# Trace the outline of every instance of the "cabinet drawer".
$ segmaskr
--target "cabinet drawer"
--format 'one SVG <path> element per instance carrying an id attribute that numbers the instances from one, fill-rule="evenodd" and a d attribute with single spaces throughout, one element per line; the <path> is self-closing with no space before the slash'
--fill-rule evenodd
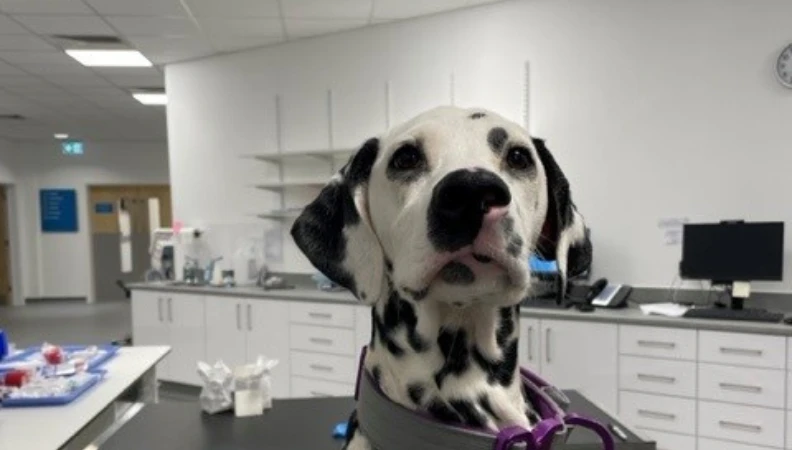
<path id="1" fill-rule="evenodd" d="M 783 337 L 738 333 L 703 331 L 699 335 L 699 357 L 700 361 L 742 366 L 761 367 L 781 369 L 786 369 L 786 343 Z"/>
<path id="2" fill-rule="evenodd" d="M 324 304 L 304 302 L 296 302 L 290 305 L 289 313 L 291 323 L 315 325 L 353 329 L 355 324 L 354 315 L 354 307 L 350 306 L 331 304 Z"/>
<path id="3" fill-rule="evenodd" d="M 699 436 L 773 447 L 783 447 L 784 443 L 785 423 L 785 412 L 781 410 L 775 410 L 756 407 L 699 401 L 698 420 Z"/>
<path id="4" fill-rule="evenodd" d="M 354 383 L 356 379 L 356 363 L 354 357 L 350 357 L 309 353 L 295 351 L 291 353 L 291 372 L 292 374 L 311 378 L 346 383 Z"/>
<path id="5" fill-rule="evenodd" d="M 697 342 L 696 331 L 692 330 L 639 326 L 620 326 L 620 353 L 624 354 L 674 359 L 692 360 L 696 359 Z"/>
<path id="6" fill-rule="evenodd" d="M 290 344 L 292 349 L 331 354 L 351 356 L 355 356 L 355 341 L 354 330 L 338 329 L 299 325 L 290 325 Z"/>
<path id="7" fill-rule="evenodd" d="M 698 450 L 769 450 L 765 447 L 762 447 L 731 442 L 713 440 L 715 439 L 700 438 L 698 441 Z"/>
<path id="8" fill-rule="evenodd" d="M 354 395 L 354 384 L 339 383 L 327 381 L 308 379 L 300 377 L 292 377 L 291 381 L 292 393 L 292 398 L 332 397 L 348 397 Z"/>
<path id="9" fill-rule="evenodd" d="M 694 436 L 696 429 L 696 400 L 629 392 L 621 392 L 620 397 L 619 415 L 627 424 L 637 427 L 685 434 Z"/>
<path id="10" fill-rule="evenodd" d="M 781 370 L 734 367 L 713 364 L 701 363 L 698 370 L 699 388 L 699 398 L 704 399 L 783 409 L 785 405 L 785 382 L 786 372 Z"/>
<path id="11" fill-rule="evenodd" d="M 630 356 L 620 356 L 620 389 L 694 398 L 696 394 L 696 363 L 692 361 L 681 361 L 656 359 Z"/>
<path id="12" fill-rule="evenodd" d="M 645 435 L 651 439 L 656 441 L 657 445 L 657 450 L 696 450 L 696 437 L 681 435 L 653 430 L 644 430 L 640 429 L 641 433 Z"/>

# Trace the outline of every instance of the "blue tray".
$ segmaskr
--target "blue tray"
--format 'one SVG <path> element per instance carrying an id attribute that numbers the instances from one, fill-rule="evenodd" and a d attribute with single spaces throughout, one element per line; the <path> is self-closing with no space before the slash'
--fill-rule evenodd
<path id="1" fill-rule="evenodd" d="M 0 374 L 14 368 L 8 364 L 20 363 L 24 363 L 40 353 L 40 346 L 36 347 L 31 347 L 20 352 L 10 357 L 0 360 Z M 97 369 L 117 354 L 119 347 L 112 345 L 98 345 L 97 348 L 102 352 L 98 354 L 88 362 L 88 370 Z M 81 345 L 66 345 L 61 347 L 67 353 L 72 353 L 86 349 L 89 346 Z"/>
<path id="2" fill-rule="evenodd" d="M 2 401 L 1 405 L 8 408 L 21 407 L 29 407 L 58 406 L 68 404 L 75 400 L 102 380 L 105 374 L 105 371 L 90 371 L 89 374 L 93 375 L 91 378 L 67 395 L 43 398 L 7 398 Z"/>

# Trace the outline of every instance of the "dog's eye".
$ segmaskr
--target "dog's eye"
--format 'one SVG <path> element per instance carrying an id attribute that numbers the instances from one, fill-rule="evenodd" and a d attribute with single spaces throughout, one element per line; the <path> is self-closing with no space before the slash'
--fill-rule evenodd
<path id="1" fill-rule="evenodd" d="M 513 147 L 508 151 L 506 159 L 509 167 L 515 170 L 526 170 L 533 166 L 531 153 L 526 147 Z"/>
<path id="2" fill-rule="evenodd" d="M 416 169 L 423 163 L 423 153 L 415 144 L 405 144 L 395 152 L 390 162 L 390 167 L 398 171 L 404 171 Z"/>

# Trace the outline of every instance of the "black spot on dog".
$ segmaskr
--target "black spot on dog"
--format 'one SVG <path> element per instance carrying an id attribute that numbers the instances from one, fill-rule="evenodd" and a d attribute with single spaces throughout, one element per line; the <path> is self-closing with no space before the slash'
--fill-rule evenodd
<path id="1" fill-rule="evenodd" d="M 487 394 L 483 394 L 478 398 L 478 402 L 483 411 L 490 415 L 495 421 L 501 421 L 500 417 L 497 415 L 492 407 L 491 403 Z"/>
<path id="2" fill-rule="evenodd" d="M 486 423 L 486 418 L 477 410 L 475 405 L 471 401 L 462 399 L 454 399 L 449 400 L 449 404 L 461 417 L 464 425 L 478 428 L 483 427 Z"/>
<path id="3" fill-rule="evenodd" d="M 446 377 L 451 374 L 458 375 L 469 369 L 469 361 L 470 351 L 468 345 L 468 341 L 467 332 L 463 330 L 449 330 L 447 329 L 440 332 L 437 342 L 444 358 L 444 364 L 435 374 L 435 382 L 440 389 Z"/>
<path id="4" fill-rule="evenodd" d="M 472 255 L 475 260 L 483 264 L 489 263 L 493 260 L 492 258 L 484 255 L 476 254 L 478 253 L 473 253 Z"/>
<path id="5" fill-rule="evenodd" d="M 386 175 L 389 180 L 399 183 L 409 183 L 416 180 L 429 171 L 429 165 L 423 147 L 421 140 L 413 142 L 405 142 L 393 153 L 386 169 Z"/>
<path id="6" fill-rule="evenodd" d="M 515 377 L 515 373 L 517 366 L 517 340 L 513 339 L 503 350 L 503 359 L 496 361 L 490 361 L 474 346 L 472 354 L 474 361 L 488 374 L 488 381 L 491 385 L 497 383 L 503 386 L 507 386 L 511 385 Z"/>
<path id="7" fill-rule="evenodd" d="M 441 422 L 449 424 L 461 424 L 462 420 L 458 414 L 440 399 L 434 398 L 427 407 L 427 410 L 430 415 Z"/>
<path id="8" fill-rule="evenodd" d="M 379 140 L 376 138 L 371 138 L 365 142 L 363 146 L 351 157 L 346 170 L 345 181 L 351 187 L 355 187 L 361 183 L 367 182 L 370 177 L 371 170 L 379 152 Z"/>
<path id="9" fill-rule="evenodd" d="M 425 392 L 425 387 L 420 383 L 412 383 L 407 386 L 408 392 L 408 396 L 413 403 L 417 406 L 420 406 Z"/>
<path id="10" fill-rule="evenodd" d="M 429 291 L 429 286 L 417 291 L 406 287 L 401 288 L 416 301 L 420 301 L 424 299 L 428 295 Z"/>
<path id="11" fill-rule="evenodd" d="M 393 271 L 393 264 L 391 260 L 387 258 L 385 258 L 385 266 L 388 273 L 392 273 Z"/>
<path id="12" fill-rule="evenodd" d="M 372 321 L 373 335 L 377 337 L 379 341 L 387 350 L 390 353 L 395 357 L 400 357 L 404 355 L 405 350 L 395 343 L 391 337 L 390 332 L 385 325 L 376 310 L 376 308 L 372 308 Z"/>
<path id="13" fill-rule="evenodd" d="M 501 154 L 504 148 L 505 144 L 508 139 L 508 134 L 504 128 L 500 127 L 495 127 L 489 131 L 487 136 L 487 140 L 492 150 L 497 154 Z"/>
<path id="14" fill-rule="evenodd" d="M 521 237 L 515 236 L 509 243 L 507 247 L 507 253 L 514 257 L 517 257 L 522 249 L 523 241 Z"/>
<path id="15" fill-rule="evenodd" d="M 440 270 L 439 275 L 442 280 L 450 284 L 456 284 L 467 285 L 472 284 L 475 280 L 475 276 L 472 270 L 467 265 L 457 262 L 451 262 L 447 264 Z"/>
<path id="16" fill-rule="evenodd" d="M 403 325 L 407 330 L 407 339 L 410 346 L 418 353 L 428 350 L 429 346 L 417 331 L 418 318 L 412 304 L 401 298 L 396 291 L 391 291 L 387 303 L 385 304 L 383 322 L 384 330 L 390 335 L 394 330 Z"/>
<path id="17" fill-rule="evenodd" d="M 376 386 L 381 386 L 381 370 L 379 366 L 374 366 L 372 369 L 371 374 L 374 380 Z"/>
<path id="18" fill-rule="evenodd" d="M 512 234 L 514 230 L 514 218 L 510 216 L 506 216 L 502 221 L 502 225 L 504 234 L 508 235 L 507 236 Z"/>
<path id="19" fill-rule="evenodd" d="M 360 294 L 360 298 L 365 301 L 367 298 L 366 292 L 361 290 L 359 296 Z"/>
<path id="20" fill-rule="evenodd" d="M 499 325 L 496 334 L 496 340 L 499 347 L 503 348 L 507 343 L 509 339 L 515 330 L 515 310 L 511 307 L 505 307 L 500 309 L 499 314 Z"/>
<path id="21" fill-rule="evenodd" d="M 481 112 L 475 112 L 469 116 L 469 118 L 474 120 L 482 118 L 486 116 L 486 114 Z"/>

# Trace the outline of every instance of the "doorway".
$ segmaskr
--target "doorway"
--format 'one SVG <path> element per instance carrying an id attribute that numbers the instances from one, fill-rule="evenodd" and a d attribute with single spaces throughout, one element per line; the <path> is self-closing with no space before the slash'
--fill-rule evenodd
<path id="1" fill-rule="evenodd" d="M 95 185 L 88 187 L 89 214 L 90 218 L 93 269 L 94 297 L 98 302 L 121 300 L 125 299 L 125 292 L 119 287 L 118 282 L 128 283 L 143 281 L 145 273 L 150 267 L 149 249 L 151 238 L 149 199 L 157 198 L 159 206 L 159 227 L 167 227 L 171 225 L 171 204 L 170 185 Z M 121 228 L 119 221 L 122 210 L 129 214 L 129 237 L 122 239 Z M 129 252 L 131 263 L 127 268 L 122 266 L 122 240 L 129 242 Z"/>
<path id="2" fill-rule="evenodd" d="M 0 305 L 10 305 L 12 301 L 11 261 L 10 254 L 10 220 L 9 209 L 8 190 L 6 186 L 0 185 Z"/>

